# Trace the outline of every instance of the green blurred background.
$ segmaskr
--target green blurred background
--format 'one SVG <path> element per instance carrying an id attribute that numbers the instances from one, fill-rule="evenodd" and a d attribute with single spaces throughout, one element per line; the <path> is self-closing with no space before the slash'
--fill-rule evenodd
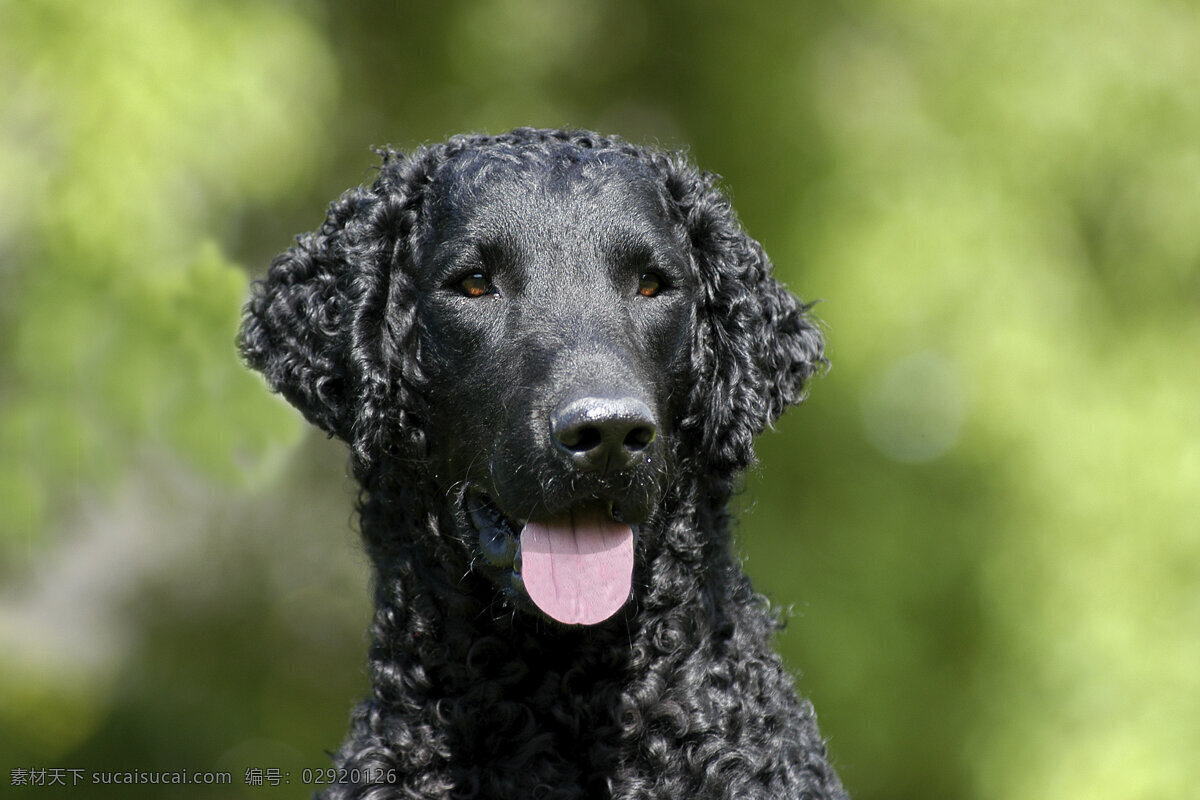
<path id="1" fill-rule="evenodd" d="M 218 798 L 305 796 L 299 770 L 322 767 L 345 731 L 349 707 L 365 690 L 366 566 L 354 537 L 344 448 L 315 434 L 238 364 L 232 344 L 247 283 L 345 188 L 372 180 L 372 145 L 411 146 L 462 131 L 501 132 L 517 125 L 581 126 L 690 151 L 697 163 L 724 176 L 747 230 L 763 242 L 789 286 L 821 306 L 833 369 L 760 445 L 761 467 L 747 478 L 739 543 L 759 587 L 794 612 L 780 648 L 818 710 L 837 765 L 856 799 L 1194 798 L 1200 772 L 1200 13 L 1190 0 L 680 2 L 353 2 L 0 0 L 0 795 Z M 10 786 L 17 769 L 232 771 L 233 787 L 24 789 Z M 290 771 L 289 787 L 245 787 L 247 767 Z"/>

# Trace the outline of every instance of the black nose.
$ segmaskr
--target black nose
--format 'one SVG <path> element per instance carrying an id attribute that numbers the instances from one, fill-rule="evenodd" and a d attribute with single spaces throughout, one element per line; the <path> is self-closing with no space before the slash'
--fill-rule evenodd
<path id="1" fill-rule="evenodd" d="M 656 436 L 656 424 L 652 412 L 644 402 L 633 398 L 614 399 L 595 397 L 585 397 L 569 402 L 552 413 L 550 422 L 552 435 L 556 446 L 567 454 L 576 467 L 582 470 L 606 473 L 629 467 L 641 458 Z"/>

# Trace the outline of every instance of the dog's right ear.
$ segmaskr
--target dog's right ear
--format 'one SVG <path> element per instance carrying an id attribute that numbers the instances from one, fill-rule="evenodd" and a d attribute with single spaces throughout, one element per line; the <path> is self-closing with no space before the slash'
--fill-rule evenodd
<path id="1" fill-rule="evenodd" d="M 421 167 L 396 152 L 383 152 L 384 164 L 374 185 L 349 191 L 331 205 L 321 229 L 298 237 L 295 245 L 274 259 L 265 278 L 254 283 L 244 314 L 238 342 L 243 359 L 312 423 L 350 444 L 360 464 L 369 464 L 383 446 L 387 427 L 404 426 L 400 372 L 406 359 L 400 354 L 411 336 L 412 302 L 408 276 L 409 236 L 418 214 Z"/>
<path id="2" fill-rule="evenodd" d="M 339 257 L 332 240 L 340 234 L 345 222 L 339 219 L 334 206 L 322 230 L 297 237 L 297 244 L 272 260 L 267 276 L 252 285 L 238 341 L 239 349 L 247 365 L 263 374 L 272 390 L 278 392 L 303 413 L 304 417 L 331 435 L 347 438 L 349 381 L 343 320 L 350 300 L 352 267 Z"/>

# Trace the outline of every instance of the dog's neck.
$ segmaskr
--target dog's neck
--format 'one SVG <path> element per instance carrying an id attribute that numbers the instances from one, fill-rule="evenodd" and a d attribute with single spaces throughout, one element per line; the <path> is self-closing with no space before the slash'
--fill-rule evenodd
<path id="1" fill-rule="evenodd" d="M 376 572 L 376 610 L 370 659 L 372 694 L 355 712 L 350 735 L 338 760 L 345 769 L 381 769 L 383 774 L 430 775 L 444 786 L 476 786 L 488 796 L 535 797 L 550 774 L 569 796 L 639 797 L 651 779 L 677 796 L 706 776 L 695 797 L 741 796 L 761 774 L 733 787 L 722 774 L 705 772 L 703 751 L 693 751 L 697 762 L 667 756 L 669 749 L 697 731 L 749 759 L 770 756 L 763 764 L 772 786 L 765 796 L 842 796 L 808 706 L 797 704 L 789 676 L 769 644 L 780 623 L 762 598 L 755 594 L 729 548 L 729 519 L 723 506 L 703 503 L 697 489 L 669 491 L 657 527 L 647 530 L 632 599 L 617 615 L 596 626 L 561 627 L 530 614 L 489 605 L 487 580 L 471 573 L 461 547 L 440 529 L 437 517 L 415 492 L 391 491 L 364 497 L 362 529 Z M 345 796 L 366 796 L 360 786 Z"/>

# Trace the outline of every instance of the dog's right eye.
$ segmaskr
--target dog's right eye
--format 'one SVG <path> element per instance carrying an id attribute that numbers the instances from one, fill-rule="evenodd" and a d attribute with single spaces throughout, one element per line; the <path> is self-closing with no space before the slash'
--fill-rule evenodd
<path id="1" fill-rule="evenodd" d="M 457 287 L 462 294 L 468 297 L 481 297 L 492 291 L 492 284 L 486 275 L 481 272 L 475 272 L 464 277 L 458 281 Z"/>
<path id="2" fill-rule="evenodd" d="M 638 288 L 638 292 L 641 296 L 648 297 L 654 297 L 661 291 L 664 280 L 657 272 L 645 272 L 640 276 Z"/>

